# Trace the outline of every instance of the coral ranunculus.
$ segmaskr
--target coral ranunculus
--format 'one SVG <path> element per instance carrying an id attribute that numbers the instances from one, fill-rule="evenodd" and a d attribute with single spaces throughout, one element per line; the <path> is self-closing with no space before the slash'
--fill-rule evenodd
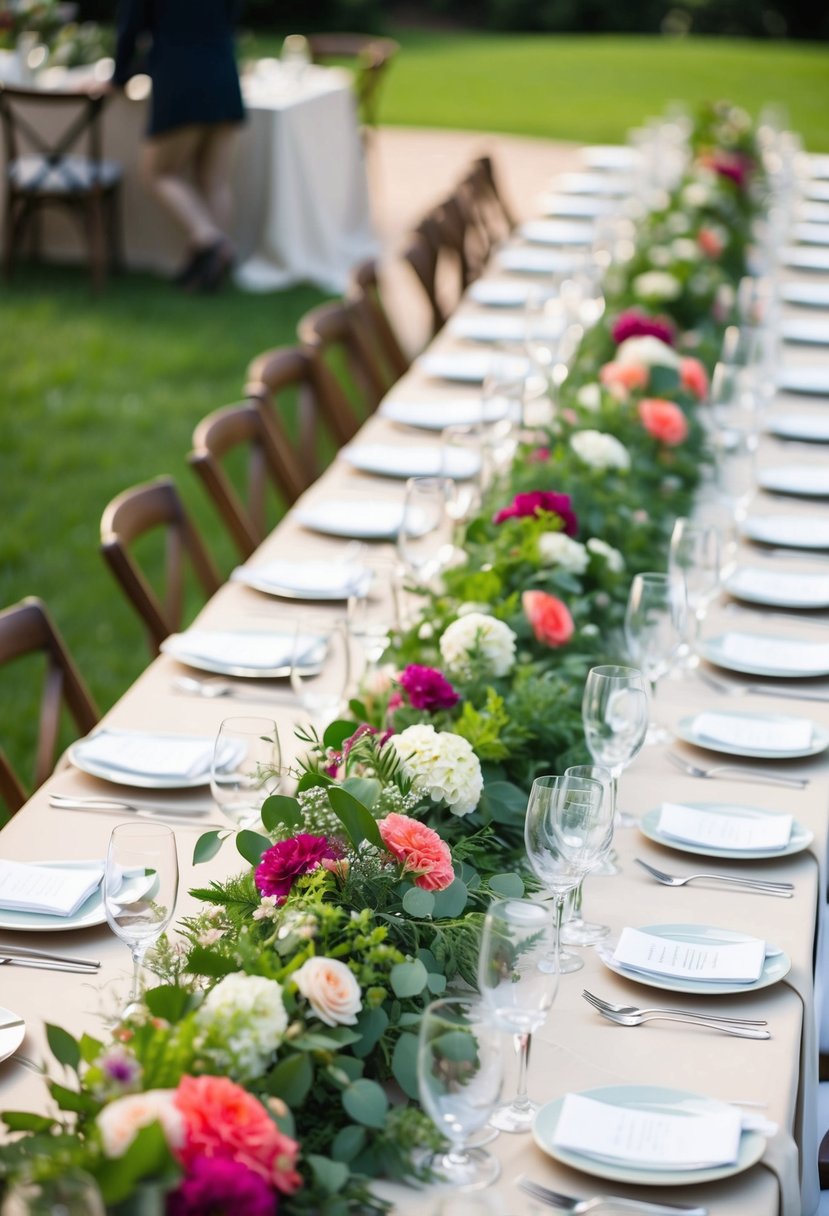
<path id="1" fill-rule="evenodd" d="M 704 400 L 708 394 L 709 383 L 707 372 L 703 364 L 697 359 L 693 357 L 683 357 L 680 362 L 680 382 L 682 387 L 693 394 L 699 400 Z"/>
<path id="2" fill-rule="evenodd" d="M 494 524 L 499 524 L 510 518 L 532 517 L 543 511 L 558 515 L 562 522 L 564 532 L 570 536 L 576 536 L 578 529 L 578 520 L 573 510 L 570 495 L 539 490 L 517 494 L 511 504 L 497 512 L 493 519 Z"/>
<path id="3" fill-rule="evenodd" d="M 333 859 L 339 855 L 326 837 L 304 834 L 300 834 L 280 842 L 264 852 L 255 872 L 255 883 L 262 896 L 276 896 L 279 903 L 284 902 L 297 878 L 316 869 L 325 858 Z"/>
<path id="4" fill-rule="evenodd" d="M 700 249 L 705 255 L 713 260 L 719 259 L 724 249 L 724 243 L 718 234 L 713 229 L 702 227 L 697 234 L 697 242 Z"/>
<path id="5" fill-rule="evenodd" d="M 187 1170 L 203 1157 L 239 1162 L 283 1193 L 291 1194 L 303 1184 L 295 1165 L 299 1149 L 298 1143 L 282 1133 L 259 1100 L 240 1086 L 226 1078 L 208 1075 L 195 1077 L 185 1075 L 181 1080 L 175 1095 L 175 1104 L 184 1119 L 185 1141 L 177 1156 Z"/>
<path id="6" fill-rule="evenodd" d="M 633 308 L 626 310 L 619 315 L 613 325 L 612 332 L 613 341 L 618 345 L 629 338 L 645 336 L 652 336 L 669 345 L 673 345 L 676 337 L 676 328 L 669 318 L 662 316 L 651 316 L 638 309 Z"/>
<path id="7" fill-rule="evenodd" d="M 538 590 L 530 590 L 522 593 L 522 607 L 538 642 L 553 648 L 565 645 L 573 635 L 575 627 L 571 614 L 565 604 L 556 597 Z"/>
<path id="8" fill-rule="evenodd" d="M 428 891 L 440 891 L 451 885 L 455 877 L 449 847 L 434 830 L 409 817 L 396 813 L 391 813 L 377 823 L 384 844 L 388 850 L 414 878 L 415 885 Z"/>
<path id="9" fill-rule="evenodd" d="M 452 708 L 460 700 L 459 695 L 443 674 L 439 670 L 410 663 L 400 675 L 399 682 L 414 709 L 432 712 Z"/>
<path id="10" fill-rule="evenodd" d="M 275 1192 L 262 1177 L 241 1163 L 229 1159 L 201 1157 L 194 1160 L 187 1175 L 176 1190 L 167 1197 L 166 1216 L 234 1216 L 241 1212 L 248 1216 L 275 1216 L 277 1209 Z"/>
<path id="11" fill-rule="evenodd" d="M 688 434 L 688 422 L 683 412 L 677 404 L 666 399 L 650 398 L 641 400 L 639 407 L 639 417 L 647 432 L 654 438 L 668 446 L 676 446 L 684 442 Z"/>
<path id="12" fill-rule="evenodd" d="M 649 378 L 649 369 L 643 364 L 610 362 L 601 367 L 599 373 L 599 379 L 602 384 L 618 397 L 626 399 L 628 394 L 632 391 L 643 389 L 647 386 Z"/>

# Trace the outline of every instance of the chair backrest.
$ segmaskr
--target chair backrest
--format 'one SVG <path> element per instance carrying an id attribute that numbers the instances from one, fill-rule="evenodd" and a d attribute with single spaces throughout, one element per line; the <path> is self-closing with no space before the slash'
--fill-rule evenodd
<path id="1" fill-rule="evenodd" d="M 128 489 L 111 501 L 105 509 L 101 521 L 101 553 L 147 627 L 151 653 L 156 654 L 163 640 L 182 626 L 184 607 L 186 558 L 205 594 L 211 595 L 220 587 L 221 581 L 203 542 L 189 516 L 172 479 L 164 476 L 154 481 Z M 130 551 L 130 547 L 144 535 L 163 528 L 165 543 L 165 564 L 162 596 L 158 595 Z"/>
<path id="2" fill-rule="evenodd" d="M 38 788 L 53 771 L 58 751 L 62 709 L 68 709 L 80 733 L 85 735 L 97 724 L 100 714 L 86 686 L 44 604 L 38 598 L 30 597 L 0 612 L 0 667 L 24 656 L 39 652 L 46 657 L 46 670 L 41 701 L 34 773 L 33 788 Z M 0 795 L 12 814 L 26 802 L 28 793 L 4 752 L 0 748 Z"/>
<path id="3" fill-rule="evenodd" d="M 380 86 L 391 61 L 400 49 L 400 44 L 393 39 L 366 34 L 344 33 L 318 33 L 307 36 L 313 62 L 320 63 L 335 60 L 356 59 L 356 73 L 355 88 L 360 118 L 365 127 L 376 128 Z"/>
<path id="4" fill-rule="evenodd" d="M 444 310 L 438 294 L 437 278 L 439 247 L 427 219 L 422 222 L 418 229 L 412 235 L 402 254 L 403 260 L 409 264 L 425 292 L 432 315 L 432 335 L 437 334 L 446 322 L 448 315 Z"/>
<path id="5" fill-rule="evenodd" d="M 362 414 L 373 412 L 388 389 L 379 360 L 379 352 L 373 348 L 362 305 L 353 299 L 326 303 L 311 310 L 300 319 L 297 330 L 300 342 L 315 353 L 319 359 L 339 380 L 348 398 L 355 403 Z"/>
<path id="6" fill-rule="evenodd" d="M 296 449 L 300 474 L 305 486 L 316 480 L 323 467 L 320 457 L 321 445 L 338 448 L 351 439 L 360 423 L 343 391 L 321 357 L 312 349 L 296 347 L 282 347 L 260 354 L 249 365 L 244 393 L 247 398 L 261 410 L 282 420 L 289 408 L 295 411 L 297 435 Z"/>
<path id="7" fill-rule="evenodd" d="M 499 186 L 493 161 L 490 156 L 482 156 L 474 162 L 465 180 L 471 189 L 482 212 L 484 221 L 494 240 L 499 240 L 508 235 L 516 226 L 516 219 Z"/>
<path id="8" fill-rule="evenodd" d="M 30 157 L 35 162 L 25 178 L 27 192 L 42 188 L 65 193 L 88 192 L 100 188 L 104 179 L 100 172 L 82 172 L 77 159 L 82 155 L 93 167 L 102 163 L 102 117 L 107 98 L 106 94 L 94 91 L 42 90 L 0 85 L 0 118 L 2 122 L 7 166 Z M 33 107 L 46 111 L 63 110 L 62 123 L 36 122 L 33 117 Z"/>
<path id="9" fill-rule="evenodd" d="M 269 532 L 267 510 L 269 485 L 279 492 L 286 505 L 291 506 L 306 487 L 307 483 L 279 418 L 275 413 L 258 408 L 254 401 L 225 407 L 211 413 L 198 424 L 193 435 L 193 449 L 186 458 L 206 487 L 243 558 L 249 557 Z M 242 450 L 247 456 L 244 494 L 240 495 L 222 463 L 226 456 Z"/>
<path id="10" fill-rule="evenodd" d="M 381 357 L 386 376 L 386 389 L 408 370 L 411 362 L 403 350 L 383 304 L 380 286 L 378 262 L 374 259 L 366 259 L 353 270 L 349 293 L 351 298 L 355 300 L 365 321 L 366 329 L 371 335 L 373 342 Z"/>
<path id="11" fill-rule="evenodd" d="M 467 247 L 466 216 L 457 198 L 451 196 L 442 203 L 433 208 L 420 222 L 403 254 L 405 260 L 409 262 L 426 292 L 433 315 L 433 333 L 438 333 L 457 306 L 465 289 L 476 275 L 477 268 L 472 265 Z"/>

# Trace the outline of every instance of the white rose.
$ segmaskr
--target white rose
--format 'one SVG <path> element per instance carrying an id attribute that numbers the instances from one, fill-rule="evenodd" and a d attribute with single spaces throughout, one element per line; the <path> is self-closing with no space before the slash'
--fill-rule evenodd
<path id="1" fill-rule="evenodd" d="M 609 569 L 615 573 L 621 573 L 625 567 L 624 559 L 620 551 L 598 538 L 592 538 L 587 541 L 586 547 L 589 552 L 604 558 Z"/>
<path id="2" fill-rule="evenodd" d="M 428 794 L 432 801 L 445 803 L 452 814 L 461 816 L 473 812 L 479 801 L 484 785 L 479 761 L 470 743 L 465 739 L 450 732 L 437 732 L 432 725 L 416 724 L 389 739 L 387 745 L 393 748 L 402 762 L 403 772 L 412 782 L 415 790 Z"/>
<path id="3" fill-rule="evenodd" d="M 681 198 L 684 205 L 692 209 L 701 209 L 709 206 L 711 199 L 711 192 L 709 186 L 699 181 L 693 181 L 684 188 Z"/>
<path id="4" fill-rule="evenodd" d="M 170 1089 L 153 1089 L 142 1093 L 125 1096 L 117 1099 L 103 1108 L 96 1117 L 105 1157 L 120 1158 L 130 1147 L 139 1131 L 156 1121 L 161 1124 L 168 1145 L 173 1151 L 184 1144 L 184 1124 L 182 1116 L 174 1103 L 175 1091 Z"/>
<path id="5" fill-rule="evenodd" d="M 272 979 L 233 972 L 221 980 L 207 995 L 197 1014 L 197 1024 L 201 1032 L 200 1047 L 214 1065 L 238 1080 L 251 1080 L 260 1075 L 272 1060 L 289 1023 L 280 985 Z"/>
<path id="6" fill-rule="evenodd" d="M 633 281 L 632 286 L 635 295 L 641 300 L 665 302 L 675 300 L 681 295 L 682 287 L 674 275 L 660 270 L 655 270 L 638 275 Z"/>
<path id="7" fill-rule="evenodd" d="M 362 1008 L 361 989 L 354 975 L 348 967 L 340 961 L 324 957 L 311 957 L 292 975 L 299 991 L 308 1001 L 315 1015 L 328 1026 L 356 1024 L 358 1014 Z"/>
<path id="8" fill-rule="evenodd" d="M 676 236 L 681 236 L 687 233 L 690 227 L 690 223 L 686 215 L 681 212 L 672 212 L 667 218 L 667 226 L 671 233 Z"/>
<path id="9" fill-rule="evenodd" d="M 571 448 L 584 463 L 596 469 L 615 468 L 626 471 L 630 466 L 630 457 L 628 451 L 614 436 L 595 430 L 586 430 L 572 434 L 570 441 Z"/>
<path id="10" fill-rule="evenodd" d="M 440 652 L 447 670 L 452 674 L 463 677 L 471 673 L 471 658 L 473 654 L 482 661 L 486 671 L 493 676 L 505 676 L 514 666 L 516 635 L 505 623 L 491 616 L 473 611 L 461 616 L 449 625 L 440 638 Z"/>
<path id="11" fill-rule="evenodd" d="M 673 253 L 677 260 L 684 262 L 696 262 L 700 260 L 701 252 L 696 242 L 688 238 L 677 238 L 672 243 L 671 248 Z"/>
<path id="12" fill-rule="evenodd" d="M 579 574 L 584 571 L 589 563 L 589 558 L 584 546 L 562 532 L 551 532 L 542 533 L 538 539 L 538 549 L 541 559 L 545 564 L 556 565 L 569 572 Z"/>
<path id="13" fill-rule="evenodd" d="M 674 368 L 679 368 L 679 356 L 673 348 L 655 336 L 647 335 L 627 339 L 618 346 L 614 362 L 624 365 L 635 364 L 647 366 L 662 366 Z"/>
<path id="14" fill-rule="evenodd" d="M 601 386 L 596 382 L 592 382 L 582 386 L 577 392 L 576 397 L 578 404 L 583 408 L 591 412 L 598 411 L 601 405 Z"/>

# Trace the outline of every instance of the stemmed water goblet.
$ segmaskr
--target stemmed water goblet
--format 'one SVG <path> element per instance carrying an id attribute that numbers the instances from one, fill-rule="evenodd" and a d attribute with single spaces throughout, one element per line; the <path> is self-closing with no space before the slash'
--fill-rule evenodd
<path id="1" fill-rule="evenodd" d="M 423 1013 L 420 1026 L 417 1067 L 419 1095 L 422 1105 L 438 1129 L 450 1143 L 449 1151 L 437 1153 L 429 1164 L 440 1178 L 461 1189 L 476 1189 L 487 1186 L 499 1176 L 499 1161 L 483 1149 L 467 1147 L 471 1137 L 488 1122 L 500 1098 L 503 1076 L 500 1032 L 489 1017 L 487 1007 L 477 998 L 446 998 L 430 1003 Z"/>
<path id="2" fill-rule="evenodd" d="M 629 592 L 624 625 L 625 639 L 630 656 L 648 680 L 653 700 L 659 679 L 669 671 L 683 640 L 686 627 L 685 588 L 665 572 L 646 572 L 635 575 Z M 668 731 L 653 721 L 649 726 L 645 742 L 649 744 L 662 743 L 668 738 Z"/>
<path id="3" fill-rule="evenodd" d="M 451 426 L 442 430 L 440 457 L 441 475 L 448 483 L 446 510 L 454 525 L 466 523 L 481 508 L 483 496 L 490 477 L 490 455 L 484 443 L 484 432 L 481 423 L 469 426 Z"/>
<path id="4" fill-rule="evenodd" d="M 636 819 L 618 808 L 618 781 L 622 773 L 642 748 L 648 727 L 649 709 L 645 678 L 640 670 L 622 665 L 601 665 L 591 669 L 586 680 L 582 703 L 582 716 L 586 745 L 595 764 L 605 767 L 610 771 L 612 780 L 612 801 L 615 826 L 620 827 L 636 826 Z"/>
<path id="5" fill-rule="evenodd" d="M 409 577 L 418 587 L 426 589 L 435 584 L 442 570 L 451 561 L 452 549 L 451 538 L 452 522 L 446 505 L 451 495 L 452 483 L 444 477 L 414 477 L 407 480 L 401 523 L 397 539 L 398 555 Z"/>
<path id="6" fill-rule="evenodd" d="M 497 1027 L 513 1036 L 518 1059 L 517 1093 L 511 1102 L 498 1106 L 490 1119 L 490 1124 L 502 1131 L 518 1133 L 529 1130 L 538 1105 L 530 1100 L 527 1093 L 527 1070 L 532 1033 L 542 1025 L 555 997 L 558 975 L 546 965 L 553 948 L 553 928 L 549 912 L 542 904 L 523 899 L 502 899 L 491 904 L 484 921 L 478 967 L 478 984 L 482 999 L 491 1012 Z"/>
<path id="7" fill-rule="evenodd" d="M 525 823 L 525 843 L 530 866 L 543 885 L 553 896 L 555 903 L 554 950 L 546 965 L 560 974 L 578 970 L 584 965 L 580 956 L 561 950 L 561 928 L 566 898 L 592 867 L 606 848 L 606 838 L 612 818 L 612 801 L 606 799 L 600 781 L 564 776 L 542 776 L 533 781 Z"/>
<path id="8" fill-rule="evenodd" d="M 342 711 L 351 678 L 351 650 L 347 621 L 333 620 L 309 630 L 305 622 L 298 620 L 295 627 L 290 673 L 291 686 L 303 708 L 316 726 L 324 727 Z"/>
<path id="9" fill-rule="evenodd" d="M 147 949 L 158 940 L 173 918 L 178 888 L 178 864 L 175 836 L 171 828 L 161 823 L 122 823 L 112 830 L 107 853 L 103 889 L 105 916 L 110 927 L 130 948 L 133 961 L 133 976 L 129 1000 L 121 1016 L 127 1018 L 140 1009 L 141 968 Z"/>
<path id="10" fill-rule="evenodd" d="M 613 837 L 614 824 L 612 779 L 609 769 L 601 765 L 588 764 L 567 767 L 564 776 L 596 780 L 601 784 L 604 798 L 610 803 L 609 823 L 605 847 L 590 872 L 595 874 L 614 875 L 620 871 L 609 858 Z M 609 934 L 611 927 L 585 921 L 582 912 L 585 875 L 574 890 L 572 895 L 571 914 L 563 924 L 561 938 L 564 944 L 570 946 L 593 946 Z"/>
<path id="11" fill-rule="evenodd" d="M 720 545 L 717 531 L 714 526 L 679 516 L 675 522 L 670 542 L 669 573 L 675 581 L 680 597 L 684 592 L 687 609 L 686 618 L 687 625 L 686 638 L 679 652 L 686 668 L 693 668 L 699 665 L 697 650 L 701 627 L 710 605 L 719 591 L 721 571 Z"/>
<path id="12" fill-rule="evenodd" d="M 219 809 L 237 828 L 248 828 L 258 824 L 262 805 L 267 797 L 279 792 L 281 781 L 281 751 L 276 723 L 271 719 L 253 716 L 241 716 L 226 719 L 221 723 L 215 740 L 210 778 L 211 793 Z"/>

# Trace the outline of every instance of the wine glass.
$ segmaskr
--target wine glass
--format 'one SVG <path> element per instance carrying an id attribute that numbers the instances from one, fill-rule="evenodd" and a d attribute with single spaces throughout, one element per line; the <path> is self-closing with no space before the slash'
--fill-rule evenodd
<path id="1" fill-rule="evenodd" d="M 147 950 L 161 936 L 173 917 L 178 887 L 178 864 L 175 835 L 167 825 L 146 822 L 119 824 L 111 833 L 107 854 L 103 890 L 106 919 L 114 933 L 130 947 L 133 960 L 133 977 L 129 1000 L 121 1017 L 129 1017 L 140 1009 L 139 1001 L 142 963 Z"/>
<path id="2" fill-rule="evenodd" d="M 654 699 L 658 681 L 671 667 L 685 633 L 685 612 L 684 585 L 680 586 L 665 572 L 647 572 L 635 575 L 629 592 L 624 627 L 627 648 L 631 657 L 649 681 L 651 694 Z M 650 724 L 645 742 L 651 744 L 664 742 L 668 737 L 668 731 L 654 722 Z"/>
<path id="3" fill-rule="evenodd" d="M 618 828 L 636 826 L 636 819 L 618 808 L 618 780 L 624 770 L 638 754 L 643 745 L 648 727 L 649 711 L 645 680 L 642 672 L 634 668 L 617 665 L 601 665 L 591 669 L 586 680 L 582 703 L 582 716 L 586 744 L 594 763 L 607 768 L 611 774 L 615 823 Z"/>
<path id="4" fill-rule="evenodd" d="M 483 425 L 478 424 L 470 426 L 449 426 L 441 432 L 441 475 L 448 483 L 449 490 L 446 508 L 452 522 L 457 524 L 468 522 L 481 508 L 483 495 L 490 477 L 489 454 L 484 445 Z"/>
<path id="5" fill-rule="evenodd" d="M 452 523 L 446 506 L 451 494 L 451 482 L 442 477 L 414 477 L 407 480 L 402 517 L 397 539 L 398 554 L 409 576 L 423 589 L 435 584 L 441 571 L 451 558 L 452 549 L 451 540 Z"/>
<path id="6" fill-rule="evenodd" d="M 582 914 L 584 877 L 573 891 L 571 914 L 562 927 L 562 941 L 565 945 L 582 946 L 594 945 L 610 933 L 610 927 L 596 923 L 585 921 Z M 612 779 L 609 769 L 601 765 L 588 764 L 568 767 L 565 771 L 565 776 L 591 779 L 601 783 L 604 798 L 610 802 L 609 823 L 606 846 L 591 872 L 612 875 L 619 872 L 618 868 L 610 862 L 608 856 L 612 845 L 614 824 Z"/>
<path id="7" fill-rule="evenodd" d="M 736 429 L 721 429 L 714 435 L 712 443 L 715 461 L 715 486 L 720 499 L 732 510 L 736 519 L 741 520 L 745 518 L 748 505 L 754 493 L 756 484 L 755 455 L 757 443 L 755 436 Z"/>
<path id="8" fill-rule="evenodd" d="M 687 607 L 686 620 L 688 626 L 682 647 L 685 651 L 685 667 L 692 668 L 698 666 L 699 658 L 696 652 L 701 628 L 709 607 L 719 591 L 721 566 L 719 536 L 714 526 L 679 516 L 675 522 L 670 542 L 669 573 L 678 586 L 680 597 L 684 593 Z"/>
<path id="9" fill-rule="evenodd" d="M 61 1167 L 60 1177 L 35 1181 L 30 1176 L 24 1176 L 7 1185 L 0 1211 L 0 1216 L 105 1216 L 105 1210 L 100 1191 L 94 1179 L 81 1169 Z"/>
<path id="10" fill-rule="evenodd" d="M 584 778 L 563 776 L 542 776 L 533 781 L 525 823 L 525 843 L 531 868 L 542 883 L 553 895 L 555 902 L 555 926 L 553 954 L 545 964 L 560 974 L 578 970 L 584 965 L 580 956 L 561 950 L 561 927 L 566 896 L 574 889 L 606 848 L 605 841 L 613 813 L 611 801 L 604 798 L 601 782 Z"/>
<path id="11" fill-rule="evenodd" d="M 494 357 L 489 374 L 484 379 L 482 397 L 482 415 L 485 445 L 494 477 L 502 474 L 511 466 L 517 447 L 517 429 L 523 416 L 523 407 L 526 376 L 511 365 Z"/>
<path id="12" fill-rule="evenodd" d="M 467 1148 L 470 1137 L 488 1122 L 500 1098 L 503 1076 L 500 1033 L 489 1017 L 486 1007 L 476 998 L 446 998 L 428 1004 L 421 1018 L 417 1065 L 419 1096 L 424 1109 L 451 1146 L 447 1153 L 438 1152 L 430 1163 L 431 1168 L 450 1184 L 463 1189 L 477 1189 L 487 1186 L 499 1176 L 500 1163 L 482 1148 Z"/>
<path id="13" fill-rule="evenodd" d="M 281 751 L 276 723 L 270 718 L 249 716 L 227 718 L 221 722 L 215 741 L 210 776 L 211 793 L 219 809 L 240 829 L 258 825 L 262 804 L 268 796 L 279 792 L 281 781 Z"/>
<path id="14" fill-rule="evenodd" d="M 557 974 L 545 966 L 553 948 L 552 925 L 548 910 L 539 903 L 518 899 L 503 899 L 492 903 L 484 920 L 478 967 L 478 984 L 481 995 L 499 1028 L 513 1035 L 519 1063 L 517 1093 L 513 1100 L 496 1108 L 489 1122 L 499 1130 L 516 1133 L 529 1131 L 535 1113 L 540 1107 L 527 1096 L 527 1069 L 532 1033 L 541 1027 L 554 1000 L 557 988 Z"/>
<path id="15" fill-rule="evenodd" d="M 303 620 L 297 620 L 294 630 L 290 675 L 291 686 L 303 708 L 316 726 L 325 726 L 341 712 L 351 678 L 351 656 L 347 622 L 339 619 L 309 631 Z"/>
<path id="16" fill-rule="evenodd" d="M 725 429 L 739 430 L 751 434 L 757 434 L 760 421 L 756 398 L 746 380 L 743 368 L 736 364 L 720 361 L 714 366 L 709 393 L 710 414 L 712 426 L 707 429 L 715 431 Z"/>

